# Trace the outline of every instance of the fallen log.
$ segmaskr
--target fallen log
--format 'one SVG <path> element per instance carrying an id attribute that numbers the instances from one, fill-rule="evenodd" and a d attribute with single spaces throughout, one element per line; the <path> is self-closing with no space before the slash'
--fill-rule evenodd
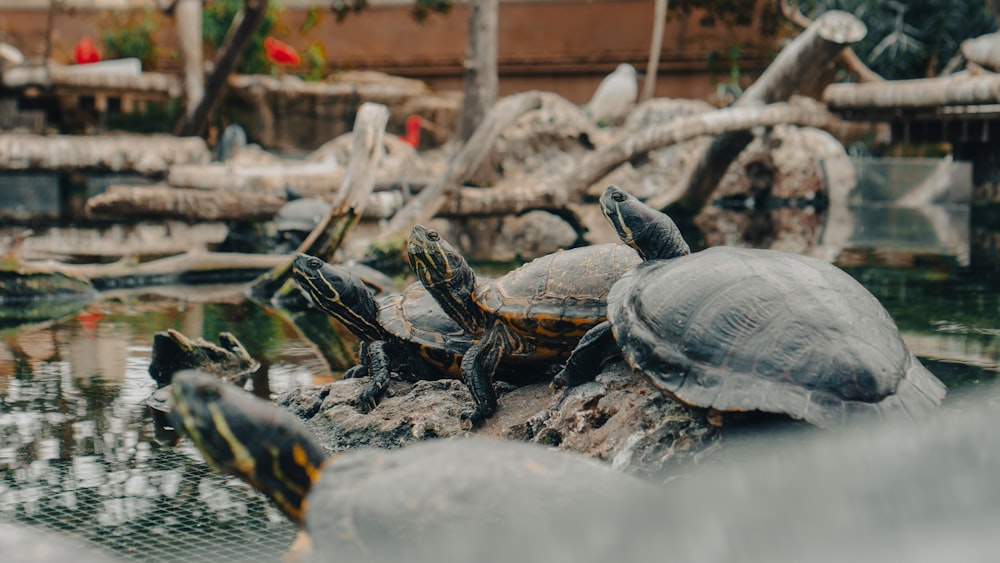
<path id="1" fill-rule="evenodd" d="M 748 107 L 733 107 L 684 117 L 640 131 L 600 150 L 583 159 L 572 174 L 553 174 L 537 181 L 512 180 L 487 188 L 464 187 L 457 190 L 456 196 L 445 202 L 437 216 L 466 216 L 522 213 L 533 209 L 552 210 L 564 209 L 571 203 L 579 201 L 585 190 L 623 162 L 642 156 L 651 151 L 691 140 L 700 136 L 748 130 L 754 127 L 784 124 L 823 128 L 838 119 L 828 112 L 822 104 L 808 98 L 795 97 L 790 102 Z"/>
<path id="2" fill-rule="evenodd" d="M 845 47 L 863 38 L 867 32 L 866 26 L 855 16 L 841 11 L 829 11 L 821 15 L 802 33 L 786 46 L 758 79 L 743 94 L 734 104 L 735 107 L 759 105 L 784 101 L 803 86 L 817 82 L 821 74 L 841 53 Z M 754 138 L 748 130 L 740 130 L 717 137 L 704 152 L 685 183 L 684 198 L 693 207 L 699 208 L 704 205 L 734 159 Z"/>
<path id="3" fill-rule="evenodd" d="M 109 217 L 117 219 L 182 219 L 190 221 L 262 221 L 271 219 L 286 202 L 284 198 L 275 195 L 242 193 L 224 190 L 203 190 L 180 188 L 165 185 L 143 186 L 122 186 L 112 185 L 104 192 L 88 199 L 83 211 L 86 215 L 94 218 Z"/>

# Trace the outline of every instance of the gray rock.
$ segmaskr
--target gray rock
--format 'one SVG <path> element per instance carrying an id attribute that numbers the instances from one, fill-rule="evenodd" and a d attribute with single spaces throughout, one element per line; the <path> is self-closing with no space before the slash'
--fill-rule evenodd
<path id="1" fill-rule="evenodd" d="M 334 451 L 370 446 L 392 448 L 431 438 L 459 436 L 471 434 L 540 443 L 592 456 L 624 471 L 642 476 L 657 477 L 691 461 L 701 453 L 714 448 L 720 432 L 707 423 L 703 412 L 686 408 L 651 386 L 645 377 L 616 362 L 609 364 L 596 381 L 566 390 L 552 390 L 547 383 L 532 384 L 500 393 L 498 413 L 472 432 L 465 431 L 460 425 L 460 412 L 471 404 L 471 398 L 463 383 L 453 380 L 407 382 L 394 380 L 377 408 L 366 414 L 351 404 L 364 380 L 342 380 L 319 387 L 304 387 L 285 394 L 277 400 L 303 418 L 325 446 Z"/>

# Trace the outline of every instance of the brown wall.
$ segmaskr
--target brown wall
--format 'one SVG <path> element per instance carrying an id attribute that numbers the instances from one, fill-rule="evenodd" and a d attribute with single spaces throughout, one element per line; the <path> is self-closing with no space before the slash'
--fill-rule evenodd
<path id="1" fill-rule="evenodd" d="M 650 40 L 653 0 L 601 0 L 501 1 L 499 59 L 501 95 L 529 89 L 553 90 L 575 102 L 584 103 L 602 77 L 621 62 L 630 62 L 644 72 Z M 313 44 L 322 46 L 330 72 L 340 68 L 371 69 L 424 79 L 437 89 L 460 88 L 466 37 L 467 4 L 457 4 L 447 15 L 434 14 L 421 24 L 409 18 L 409 5 L 374 5 L 339 24 L 331 12 L 320 8 L 318 21 L 305 32 L 300 31 L 309 16 L 305 10 L 290 9 L 283 11 L 275 33 L 303 51 Z M 728 27 L 720 24 L 706 28 L 698 24 L 703 14 L 696 12 L 684 17 L 672 11 L 667 23 L 656 94 L 675 97 L 702 97 L 713 91 L 715 80 L 728 80 L 727 51 L 738 43 L 742 73 L 755 75 L 775 50 L 775 38 L 762 38 L 760 18 L 768 17 L 758 10 L 757 21 L 750 27 Z M 69 63 L 73 45 L 86 34 L 99 40 L 101 28 L 125 26 L 128 15 L 121 12 L 76 10 L 54 14 L 51 58 Z M 45 49 L 46 10 L 0 10 L 0 31 L 29 57 L 40 59 Z M 158 46 L 158 70 L 175 70 L 177 66 L 173 21 L 154 14 L 161 25 L 154 37 Z M 719 62 L 714 75 L 709 72 L 708 62 L 711 51 Z M 139 20 L 146 15 L 140 10 L 131 16 Z"/>

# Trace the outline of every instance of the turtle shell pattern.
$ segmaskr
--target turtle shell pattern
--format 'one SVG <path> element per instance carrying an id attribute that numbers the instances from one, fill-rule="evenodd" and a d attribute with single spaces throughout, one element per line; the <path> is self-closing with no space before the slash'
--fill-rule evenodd
<path id="1" fill-rule="evenodd" d="M 571 346 L 592 327 L 604 321 L 607 314 L 607 300 L 610 289 L 620 277 L 642 261 L 632 248 L 622 244 L 602 244 L 560 251 L 537 258 L 497 279 L 483 283 L 477 288 L 476 301 L 483 309 L 494 313 L 525 339 L 539 343 L 552 343 L 559 347 Z M 537 349 L 532 355 L 537 358 L 543 355 Z"/>
<path id="2" fill-rule="evenodd" d="M 726 411 L 759 411 L 781 413 L 825 427 L 841 424 L 851 412 L 864 411 L 882 415 L 902 409 L 916 415 L 937 405 L 946 393 L 943 384 L 907 349 L 893 320 L 875 297 L 845 272 L 818 259 L 776 251 L 718 247 L 675 259 L 647 262 L 626 275 L 610 294 L 608 312 L 616 338 L 629 364 L 647 373 L 655 385 L 686 403 Z"/>
<path id="3" fill-rule="evenodd" d="M 403 341 L 417 346 L 422 357 L 454 378 L 461 378 L 460 360 L 463 355 L 473 343 L 472 338 L 440 308 L 437 302 L 419 282 L 412 284 L 399 293 L 388 295 L 379 301 L 378 320 L 386 330 Z"/>

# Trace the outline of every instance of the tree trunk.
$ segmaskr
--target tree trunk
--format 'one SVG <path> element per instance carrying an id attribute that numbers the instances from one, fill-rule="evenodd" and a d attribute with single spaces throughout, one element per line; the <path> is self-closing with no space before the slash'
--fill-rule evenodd
<path id="1" fill-rule="evenodd" d="M 656 83 L 660 55 L 662 48 L 662 42 L 666 18 L 668 10 L 668 0 L 655 0 L 654 8 L 652 37 L 650 47 L 650 54 L 645 77 L 643 91 L 639 101 L 644 101 L 653 97 Z"/>
<path id="2" fill-rule="evenodd" d="M 178 48 L 180 52 L 184 86 L 183 97 L 184 119 L 191 121 L 194 117 L 194 109 L 198 107 L 204 97 L 205 91 L 205 78 L 202 43 L 202 5 L 201 0 L 178 0 L 174 7 L 177 32 Z"/>
<path id="3" fill-rule="evenodd" d="M 205 83 L 204 96 L 199 104 L 185 114 L 175 126 L 174 134 L 180 136 L 193 136 L 200 135 L 206 127 L 210 113 L 221 99 L 228 77 L 232 73 L 267 12 L 268 0 L 244 0 L 243 10 L 238 12 L 214 61 L 212 71 Z"/>
<path id="4" fill-rule="evenodd" d="M 458 138 L 462 142 L 468 141 L 496 100 L 497 92 L 498 0 L 472 0 L 470 4 L 467 51 L 465 60 L 464 99 L 459 122 Z"/>
<path id="5" fill-rule="evenodd" d="M 785 100 L 804 85 L 817 82 L 822 72 L 836 59 L 846 46 L 863 38 L 867 31 L 865 25 L 853 15 L 839 11 L 830 11 L 821 15 L 808 28 L 785 47 L 757 80 L 733 105 L 738 107 L 773 103 Z M 706 203 L 732 161 L 753 139 L 752 133 L 746 129 L 717 137 L 704 152 L 687 181 L 684 198 L 693 208 L 700 208 Z"/>

